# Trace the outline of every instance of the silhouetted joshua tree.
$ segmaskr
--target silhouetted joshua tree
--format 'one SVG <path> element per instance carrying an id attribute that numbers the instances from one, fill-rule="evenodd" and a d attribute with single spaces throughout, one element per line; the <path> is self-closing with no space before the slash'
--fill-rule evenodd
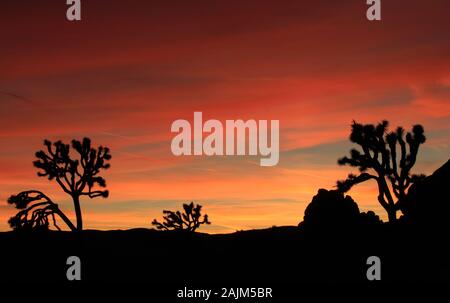
<path id="1" fill-rule="evenodd" d="M 338 160 L 339 165 L 348 165 L 359 168 L 360 175 L 349 174 L 346 180 L 336 182 L 339 191 L 346 192 L 355 185 L 370 180 L 375 180 L 378 185 L 378 201 L 387 212 L 390 223 L 396 220 L 396 214 L 405 198 L 409 187 L 418 180 L 423 179 L 424 175 L 412 175 L 411 170 L 416 162 L 419 146 L 425 142 L 424 130 L 421 125 L 414 125 L 411 132 L 405 133 L 403 127 L 398 127 L 395 132 L 387 132 L 388 126 L 388 122 L 384 121 L 375 126 L 371 124 L 363 125 L 354 121 L 352 127 L 350 138 L 352 142 L 358 144 L 362 150 L 351 149 L 350 153 L 350 157 L 344 157 Z"/>
<path id="2" fill-rule="evenodd" d="M 201 210 L 202 206 L 198 204 L 196 205 L 192 202 L 189 204 L 183 204 L 184 213 L 177 211 L 175 212 L 167 210 L 163 211 L 164 216 L 163 218 L 165 222 L 161 223 L 154 219 L 152 223 L 157 229 L 162 230 L 181 230 L 186 231 L 193 232 L 197 229 L 203 224 L 211 224 L 208 219 L 208 215 L 204 215 L 202 219 Z"/>
<path id="3" fill-rule="evenodd" d="M 53 202 L 50 198 L 41 192 L 34 190 L 21 192 L 17 195 L 12 195 L 8 200 L 8 204 L 14 204 L 17 209 L 22 209 L 16 215 L 9 219 L 8 223 L 15 230 L 22 230 L 43 229 L 47 230 L 49 227 L 51 221 L 56 229 L 61 230 L 57 224 L 55 215 L 59 215 L 71 230 L 76 230 L 77 229 L 59 208 L 57 204 Z"/>
<path id="4" fill-rule="evenodd" d="M 16 195 L 12 195 L 8 200 L 8 204 L 14 204 L 17 209 L 22 210 L 9 220 L 10 226 L 15 229 L 49 228 L 50 219 L 58 230 L 55 215 L 59 216 L 67 225 L 72 231 L 76 230 L 81 231 L 83 227 L 80 200 L 80 196 L 87 196 L 90 198 L 101 197 L 108 198 L 108 190 L 94 190 L 95 185 L 102 188 L 106 187 L 106 183 L 103 177 L 99 176 L 101 170 L 110 168 L 110 165 L 107 161 L 111 159 L 109 148 L 101 146 L 97 149 L 91 147 L 91 140 L 85 137 L 82 142 L 73 139 L 71 146 L 74 152 L 71 152 L 70 146 L 59 141 L 53 143 L 47 140 L 43 141 L 47 149 L 36 152 L 37 160 L 33 162 L 34 166 L 41 170 L 37 175 L 41 177 L 46 177 L 50 180 L 55 180 L 63 190 L 66 193 L 72 197 L 76 216 L 76 228 L 51 199 L 40 191 L 35 190 L 25 191 Z"/>

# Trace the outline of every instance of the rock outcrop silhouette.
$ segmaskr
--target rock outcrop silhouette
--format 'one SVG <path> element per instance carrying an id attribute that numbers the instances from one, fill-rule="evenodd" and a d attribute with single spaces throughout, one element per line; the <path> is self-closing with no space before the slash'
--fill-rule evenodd
<path id="1" fill-rule="evenodd" d="M 401 207 L 405 221 L 427 228 L 431 228 L 436 231 L 440 228 L 442 228 L 449 232 L 450 228 L 449 218 L 450 214 L 450 194 L 449 190 L 450 186 L 450 159 L 443 166 L 438 169 L 431 175 L 422 180 L 411 187 L 405 200 Z"/>
<path id="2" fill-rule="evenodd" d="M 379 217 L 372 211 L 364 212 L 360 212 L 358 205 L 349 195 L 345 195 L 338 190 L 332 190 L 320 189 L 305 210 L 304 219 L 298 226 L 307 232 L 326 234 L 334 234 L 338 232 L 352 232 L 367 227 L 371 227 L 382 223 Z"/>
<path id="3" fill-rule="evenodd" d="M 315 231 L 330 232 L 337 229 L 345 229 L 355 227 L 358 223 L 360 212 L 358 206 L 351 197 L 336 190 L 319 189 L 318 193 L 313 198 L 310 204 L 305 208 L 304 219 L 300 226 L 309 231 Z"/>

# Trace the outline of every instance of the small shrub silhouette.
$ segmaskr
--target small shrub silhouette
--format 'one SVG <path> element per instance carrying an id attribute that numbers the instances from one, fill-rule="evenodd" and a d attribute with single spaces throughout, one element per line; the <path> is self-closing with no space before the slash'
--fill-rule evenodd
<path id="1" fill-rule="evenodd" d="M 32 163 L 39 169 L 38 176 L 42 177 L 46 177 L 50 180 L 55 180 L 65 193 L 71 196 L 74 206 L 76 217 L 76 226 L 68 219 L 54 202 L 47 196 L 41 192 L 36 190 L 31 190 L 22 192 L 16 195 L 12 195 L 8 200 L 8 204 L 13 204 L 18 209 L 22 209 L 16 215 L 9 220 L 10 226 L 14 229 L 48 229 L 51 221 L 56 228 L 60 229 L 56 222 L 56 216 L 60 217 L 72 231 L 78 230 L 79 232 L 83 227 L 80 200 L 80 196 L 88 196 L 89 198 L 102 197 L 107 198 L 109 193 L 108 190 L 93 190 L 97 186 L 102 188 L 106 187 L 105 179 L 99 175 L 101 171 L 110 167 L 108 162 L 111 158 L 108 148 L 101 146 L 97 149 L 91 147 L 91 140 L 85 137 L 83 141 L 73 140 L 71 146 L 60 141 L 53 143 L 48 140 L 43 141 L 46 149 L 36 152 L 37 160 Z M 71 153 L 71 148 L 76 153 Z"/>
<path id="2" fill-rule="evenodd" d="M 351 149 L 350 153 L 350 157 L 344 157 L 338 160 L 338 165 L 348 165 L 359 168 L 360 175 L 349 174 L 346 180 L 336 182 L 339 191 L 346 192 L 355 185 L 370 180 L 376 180 L 379 192 L 378 199 L 379 202 L 388 214 L 389 221 L 392 222 L 396 220 L 396 214 L 407 195 L 408 188 L 417 181 L 423 179 L 425 175 L 412 175 L 411 170 L 416 162 L 419 146 L 425 142 L 424 130 L 421 125 L 414 125 L 411 132 L 404 135 L 404 129 L 399 126 L 395 132 L 387 132 L 388 126 L 388 121 L 383 121 L 377 125 L 367 124 L 365 125 L 353 122 L 350 138 L 351 142 L 355 143 L 361 147 L 362 151 Z"/>
<path id="3" fill-rule="evenodd" d="M 208 215 L 204 215 L 202 219 L 201 210 L 202 206 L 198 204 L 196 205 L 192 202 L 189 204 L 183 204 L 184 214 L 179 211 L 175 211 L 164 210 L 163 212 L 164 216 L 163 217 L 164 221 L 161 223 L 154 219 L 151 223 L 159 230 L 178 230 L 183 231 L 194 232 L 203 224 L 212 224 L 208 219 Z"/>

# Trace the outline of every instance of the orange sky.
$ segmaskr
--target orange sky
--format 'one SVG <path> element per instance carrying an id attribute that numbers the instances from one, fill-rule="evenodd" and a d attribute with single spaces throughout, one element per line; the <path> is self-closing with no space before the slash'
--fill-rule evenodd
<path id="1" fill-rule="evenodd" d="M 203 230 L 209 232 L 224 232 L 277 225 L 296 224 L 302 219 L 304 209 L 319 188 L 332 188 L 337 180 L 345 177 L 350 168 L 336 166 L 337 158 L 346 154 L 351 145 L 347 141 L 351 120 L 372 124 L 383 119 L 389 119 L 393 126 L 420 123 L 424 125 L 428 139 L 419 157 L 416 173 L 430 173 L 450 157 L 450 22 L 448 1 L 382 1 L 382 22 L 370 22 L 365 19 L 365 0 L 339 1 L 115 1 L 83 1 L 82 21 L 74 23 L 65 20 L 65 1 L 47 1 L 3 0 L 0 7 L 0 230 L 8 230 L 7 219 L 16 211 L 5 202 L 10 194 L 32 188 L 46 191 L 72 216 L 71 204 L 56 185 L 38 177 L 31 163 L 44 138 L 68 140 L 88 136 L 97 144 L 109 146 L 113 152 L 112 167 L 105 175 L 111 194 L 109 199 L 83 200 L 85 228 L 111 229 L 149 226 L 152 219 L 160 216 L 162 210 L 179 208 L 181 203 L 193 200 L 203 205 L 213 224 Z M 259 167 L 259 157 L 174 157 L 170 150 L 170 124 L 177 119 L 192 119 L 194 111 L 202 111 L 205 119 L 280 119 L 280 163 L 274 167 Z M 375 188 L 373 184 L 359 187 L 350 192 L 362 210 L 373 209 L 385 218 L 376 201 Z"/>

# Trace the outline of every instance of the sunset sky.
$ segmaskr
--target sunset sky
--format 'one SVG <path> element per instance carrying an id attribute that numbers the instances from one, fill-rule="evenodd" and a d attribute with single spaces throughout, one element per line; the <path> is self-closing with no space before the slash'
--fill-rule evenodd
<path id="1" fill-rule="evenodd" d="M 6 220 L 17 211 L 6 203 L 8 196 L 25 189 L 39 189 L 51 196 L 72 219 L 73 215 L 71 202 L 55 183 L 38 177 L 32 163 L 45 138 L 52 140 L 90 137 L 94 144 L 109 146 L 112 154 L 111 169 L 104 173 L 111 197 L 82 200 L 83 217 L 86 229 L 121 229 L 150 226 L 153 218 L 160 218 L 163 209 L 177 209 L 185 202 L 194 201 L 203 205 L 213 224 L 201 230 L 212 233 L 232 232 L 236 230 L 298 224 L 302 219 L 304 210 L 319 188 L 333 189 L 337 179 L 343 179 L 352 169 L 337 166 L 337 159 L 347 154 L 351 145 L 348 140 L 352 119 L 368 124 L 388 119 L 392 127 L 403 126 L 408 129 L 415 123 L 424 124 L 427 140 L 420 153 L 414 173 L 431 173 L 450 158 L 450 24 L 448 0 L 415 1 L 382 1 L 382 22 L 369 22 L 366 18 L 366 0 L 336 1 L 232 1 L 219 0 L 142 1 L 94 0 L 82 1 L 82 21 L 67 22 L 65 0 L 43 1 L 1 0 L 0 9 L 0 230 L 10 230 Z M 280 161 L 276 167 L 260 167 L 258 157 L 174 157 L 170 151 L 171 123 L 178 118 L 192 120 L 194 111 L 201 111 L 205 119 L 275 119 L 280 121 Z M 349 191 L 362 211 L 374 210 L 384 219 L 385 214 L 376 201 L 376 184 L 366 184 Z"/>

